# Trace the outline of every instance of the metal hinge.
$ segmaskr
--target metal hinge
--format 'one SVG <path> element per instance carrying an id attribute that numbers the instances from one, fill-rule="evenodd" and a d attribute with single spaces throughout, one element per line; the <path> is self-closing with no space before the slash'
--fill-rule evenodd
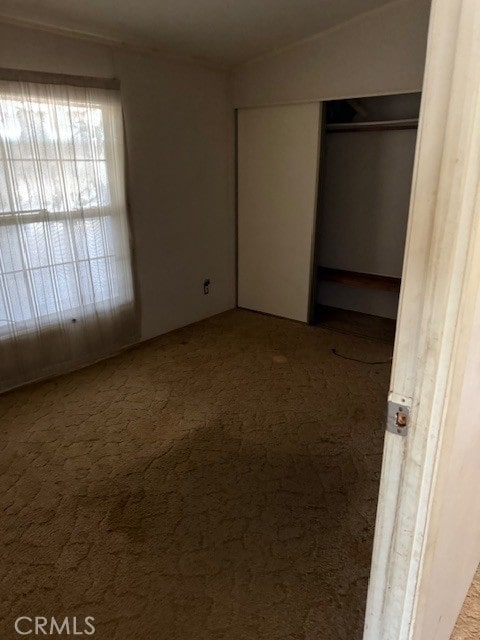
<path id="1" fill-rule="evenodd" d="M 407 436 L 408 432 L 411 407 L 411 399 L 397 396 L 396 394 L 390 394 L 387 411 L 387 420 L 386 429 L 387 431 L 403 437 Z"/>

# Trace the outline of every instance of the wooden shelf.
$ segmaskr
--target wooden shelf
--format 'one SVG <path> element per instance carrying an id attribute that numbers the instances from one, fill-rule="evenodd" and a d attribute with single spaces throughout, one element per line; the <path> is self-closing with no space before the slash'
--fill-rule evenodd
<path id="1" fill-rule="evenodd" d="M 395 277 L 362 273 L 324 267 L 320 266 L 317 271 L 318 281 L 327 281 L 357 287 L 380 290 L 398 293 L 400 290 L 401 279 Z"/>
<path id="2" fill-rule="evenodd" d="M 406 119 L 404 120 L 381 121 L 375 122 L 357 122 L 333 124 L 326 124 L 326 131 L 329 133 L 357 132 L 372 131 L 405 130 L 413 129 L 414 130 L 418 128 L 418 119 Z"/>

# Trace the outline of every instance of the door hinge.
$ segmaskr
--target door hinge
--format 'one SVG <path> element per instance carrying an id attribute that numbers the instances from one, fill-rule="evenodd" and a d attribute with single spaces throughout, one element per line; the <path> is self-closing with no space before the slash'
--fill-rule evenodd
<path id="1" fill-rule="evenodd" d="M 398 397 L 392 398 L 393 394 L 392 393 L 388 402 L 386 430 L 397 435 L 404 437 L 408 435 L 408 431 L 410 418 L 411 404 L 411 400 L 403 397 Z"/>

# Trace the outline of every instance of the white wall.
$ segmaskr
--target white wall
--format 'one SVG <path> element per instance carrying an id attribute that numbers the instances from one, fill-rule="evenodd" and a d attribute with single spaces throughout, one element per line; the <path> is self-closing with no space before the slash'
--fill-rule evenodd
<path id="1" fill-rule="evenodd" d="M 331 30 L 277 53 L 237 66 L 232 77 L 233 99 L 236 107 L 255 106 L 324 100 L 347 97 L 420 91 L 422 87 L 429 14 L 430 0 L 401 0 L 376 11 L 371 12 Z"/>
<path id="2" fill-rule="evenodd" d="M 415 129 L 390 131 L 328 133 L 326 139 L 324 191 L 322 201 L 322 210 L 318 224 L 319 258 L 322 265 L 328 267 L 389 276 L 401 277 L 413 169 L 416 135 Z"/>
<path id="3" fill-rule="evenodd" d="M 322 266 L 356 272 L 401 277 L 408 215 L 416 136 L 416 130 L 391 130 L 387 131 L 327 133 L 326 140 L 323 195 L 317 225 L 317 260 Z M 362 289 L 353 291 L 343 285 L 336 285 L 332 283 L 319 283 L 318 303 L 391 318 L 395 318 L 398 304 L 398 293 Z"/>
<path id="4" fill-rule="evenodd" d="M 114 48 L 90 41 L 0 23 L 0 67 L 119 78 L 124 108 L 128 159 L 128 181 L 135 250 L 135 261 L 142 313 L 141 338 L 146 339 L 233 307 L 235 298 L 233 174 L 233 115 L 227 94 L 228 85 L 225 73 L 178 60 L 166 59 L 156 55 L 140 54 L 125 48 Z M 211 282 L 210 295 L 203 295 L 203 280 L 209 276 Z"/>

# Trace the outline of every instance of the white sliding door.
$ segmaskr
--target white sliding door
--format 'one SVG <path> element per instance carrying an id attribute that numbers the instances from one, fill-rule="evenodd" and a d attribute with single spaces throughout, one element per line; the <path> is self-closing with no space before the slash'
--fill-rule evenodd
<path id="1" fill-rule="evenodd" d="M 308 104 L 239 110 L 238 115 L 238 306 L 305 322 L 308 318 L 310 293 L 317 186 L 321 104 Z"/>

